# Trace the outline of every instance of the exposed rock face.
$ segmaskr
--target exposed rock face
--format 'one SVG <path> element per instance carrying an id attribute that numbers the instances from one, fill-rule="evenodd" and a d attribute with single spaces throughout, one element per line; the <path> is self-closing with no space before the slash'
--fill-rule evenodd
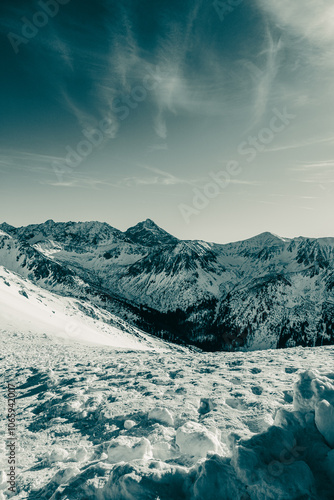
<path id="1" fill-rule="evenodd" d="M 43 224 L 17 228 L 4 224 L 0 225 L 0 264 L 44 287 L 60 293 L 83 297 L 102 305 L 116 314 L 166 339 L 182 341 L 208 349 L 264 349 L 299 345 L 308 346 L 334 343 L 334 238 L 312 239 L 299 237 L 294 239 L 281 238 L 270 233 L 264 233 L 248 240 L 224 245 L 195 241 L 181 241 L 168 233 L 148 219 L 123 232 L 101 222 L 67 223 L 56 223 L 50 220 Z"/>

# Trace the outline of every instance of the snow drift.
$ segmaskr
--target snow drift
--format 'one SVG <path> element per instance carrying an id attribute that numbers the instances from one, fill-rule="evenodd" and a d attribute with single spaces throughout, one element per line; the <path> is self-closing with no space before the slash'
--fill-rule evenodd
<path id="1" fill-rule="evenodd" d="M 304 372 L 294 388 L 294 411 L 280 410 L 276 413 L 274 425 L 265 432 L 246 439 L 230 438 L 230 452 L 226 454 L 214 435 L 198 424 L 190 421 L 176 430 L 176 447 L 173 460 L 164 461 L 156 459 L 149 439 L 123 437 L 110 443 L 108 447 L 108 456 L 103 460 L 90 465 L 58 488 L 51 499 L 71 499 L 136 500 L 140 499 L 181 500 L 209 500 L 213 499 L 232 500 L 275 500 L 328 499 L 333 498 L 334 484 L 334 444 L 333 440 L 334 418 L 334 374 L 327 378 L 312 372 Z M 184 465 L 196 458 L 194 466 L 179 465 L 181 455 Z M 64 475 L 67 479 L 71 473 L 65 468 Z"/>
<path id="2" fill-rule="evenodd" d="M 48 498 L 52 500 L 213 500 L 333 500 L 334 482 L 334 444 L 333 439 L 334 417 L 334 374 L 321 375 L 314 370 L 300 373 L 293 392 L 293 406 L 278 409 L 272 425 L 268 426 L 266 431 L 246 437 L 233 433 L 226 439 L 213 423 L 212 414 L 215 410 L 211 407 L 209 420 L 183 420 L 176 414 L 161 406 L 153 407 L 140 423 L 137 416 L 134 421 L 125 420 L 123 430 L 115 437 L 117 417 L 116 387 L 109 393 L 108 404 L 103 407 L 103 398 L 95 387 L 90 390 L 91 396 L 84 396 L 83 391 L 67 391 L 62 398 L 55 401 L 53 396 L 59 383 L 53 371 L 43 375 L 48 387 L 45 402 L 36 406 L 34 412 L 45 424 L 57 422 L 83 429 L 87 418 L 93 441 L 84 446 L 80 444 L 70 452 L 65 447 L 54 446 L 40 457 L 39 471 L 44 467 L 49 470 L 47 483 L 27 496 L 22 493 L 16 498 Z M 0 486 L 0 500 L 6 499 L 4 474 Z M 38 427 L 36 422 L 29 427 L 36 432 Z"/>

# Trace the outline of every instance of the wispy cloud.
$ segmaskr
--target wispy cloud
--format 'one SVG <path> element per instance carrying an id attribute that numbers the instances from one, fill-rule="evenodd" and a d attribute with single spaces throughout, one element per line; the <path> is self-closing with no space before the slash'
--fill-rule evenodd
<path id="1" fill-rule="evenodd" d="M 264 182 L 260 181 L 245 180 L 237 179 L 230 179 L 229 182 L 229 184 L 243 185 L 254 186 L 260 186 L 264 185 Z"/>
<path id="2" fill-rule="evenodd" d="M 317 2 L 310 0 L 294 0 L 293 2 L 289 0 L 258 0 L 259 5 L 266 11 L 274 15 L 281 26 L 290 27 L 294 33 L 319 45 L 332 44 L 334 37 L 333 25 L 334 23 L 334 4 L 329 0 L 324 0 Z"/>
<path id="3" fill-rule="evenodd" d="M 112 183 L 106 180 L 97 179 L 89 177 L 76 174 L 75 176 L 68 176 L 67 180 L 63 182 L 54 180 L 53 178 L 40 180 L 40 185 L 46 185 L 55 187 L 60 188 L 78 188 L 97 189 L 101 189 L 104 187 L 120 187 L 116 183 Z"/>
<path id="4" fill-rule="evenodd" d="M 166 114 L 169 112 L 175 113 L 181 103 L 185 104 L 190 101 L 189 96 L 190 90 L 185 76 L 186 70 L 186 59 L 191 49 L 195 42 L 193 30 L 195 21 L 198 15 L 203 0 L 196 0 L 188 15 L 185 24 L 179 20 L 167 20 L 167 35 L 160 38 L 157 54 L 158 60 L 166 69 L 166 76 L 156 92 L 156 101 L 158 109 L 155 119 L 155 130 L 158 136 L 164 139 L 167 137 L 167 131 Z"/>
<path id="5" fill-rule="evenodd" d="M 276 152 L 288 150 L 293 149 L 298 149 L 325 143 L 333 144 L 334 146 L 334 136 L 332 135 L 329 137 L 325 138 L 317 137 L 313 137 L 309 139 L 302 141 L 296 142 L 292 144 L 287 144 L 276 147 L 268 148 L 265 150 L 268 152 Z"/>
<path id="6" fill-rule="evenodd" d="M 265 200 L 257 200 L 258 203 L 267 205 L 271 205 L 276 206 L 280 204 L 276 202 L 273 202 Z"/>
<path id="7" fill-rule="evenodd" d="M 334 159 L 332 160 L 327 160 L 314 162 L 304 163 L 295 167 L 292 167 L 291 170 L 303 172 L 318 171 L 324 169 L 332 173 L 334 179 Z"/>
<path id="8" fill-rule="evenodd" d="M 142 185 L 153 185 L 170 186 L 185 185 L 201 189 L 208 183 L 208 179 L 206 176 L 195 178 L 185 178 L 174 175 L 162 170 L 145 165 L 138 165 L 144 169 L 156 175 L 144 176 L 137 176 L 127 177 L 119 181 L 119 185 L 130 187 L 135 185 L 139 186 Z M 264 185 L 262 181 L 242 179 L 230 179 L 228 183 L 232 185 L 249 186 L 259 186 Z"/>
<path id="9" fill-rule="evenodd" d="M 22 151 L 0 151 L 0 163 L 6 171 L 11 171 L 13 169 L 17 169 L 24 170 L 30 172 L 35 173 L 50 172 L 50 165 L 55 161 L 60 161 L 63 159 L 57 156 L 26 152 Z"/>
<path id="10" fill-rule="evenodd" d="M 275 78 L 279 68 L 279 55 L 283 45 L 282 40 L 274 41 L 273 36 L 268 27 L 267 26 L 266 48 L 260 52 L 259 56 L 265 55 L 266 59 L 265 70 L 252 71 L 253 78 L 255 85 L 254 118 L 253 126 L 259 122 L 265 114 Z"/>
<path id="11" fill-rule="evenodd" d="M 142 168 L 154 174 L 149 176 L 137 176 L 127 177 L 121 180 L 119 184 L 127 186 L 140 185 L 154 185 L 173 186 L 182 184 L 186 184 L 192 186 L 197 184 L 202 181 L 199 179 L 188 180 L 174 175 L 159 169 L 145 165 L 138 165 Z"/>
<path id="12" fill-rule="evenodd" d="M 325 190 L 327 186 L 333 185 L 334 181 L 334 160 L 326 160 L 310 162 L 306 162 L 300 165 L 295 166 L 290 168 L 291 172 L 295 173 L 300 175 L 292 180 L 303 183 L 304 184 L 316 185 L 322 189 Z"/>

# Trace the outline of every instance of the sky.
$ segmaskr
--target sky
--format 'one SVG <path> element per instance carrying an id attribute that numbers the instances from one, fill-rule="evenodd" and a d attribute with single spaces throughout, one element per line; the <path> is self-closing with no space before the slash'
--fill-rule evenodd
<path id="1" fill-rule="evenodd" d="M 199 239 L 221 243 L 243 239 L 267 231 L 286 237 L 304 236 L 319 237 L 334 236 L 332 217 L 334 201 L 334 91 L 334 6 L 331 0 L 194 0 L 190 1 L 80 0 L 2 0 L 0 8 L 0 52 L 3 68 L 0 83 L 0 221 L 19 226 L 51 219 L 58 221 L 102 220 L 122 230 L 148 218 L 181 239 Z"/>

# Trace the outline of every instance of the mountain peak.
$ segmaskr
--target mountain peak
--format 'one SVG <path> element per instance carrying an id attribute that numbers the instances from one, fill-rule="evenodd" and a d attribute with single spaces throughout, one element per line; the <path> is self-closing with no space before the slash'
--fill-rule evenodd
<path id="1" fill-rule="evenodd" d="M 264 242 L 275 241 L 284 241 L 284 238 L 283 238 L 276 234 L 268 231 L 261 233 L 258 235 L 254 237 L 254 238 Z"/>
<path id="2" fill-rule="evenodd" d="M 24 240 L 32 244 L 49 241 L 55 241 L 67 247 L 77 248 L 82 247 L 95 246 L 109 242 L 120 237 L 123 241 L 124 237 L 122 232 L 114 228 L 108 224 L 95 221 L 81 222 L 56 222 L 50 219 L 43 223 L 14 228 L 3 224 L 0 228 L 6 232 L 10 232 L 16 236 L 21 240 Z"/>
<path id="3" fill-rule="evenodd" d="M 244 240 L 240 243 L 256 245 L 257 246 L 286 242 L 291 240 L 287 238 L 283 238 L 275 234 L 268 231 L 266 231 L 248 239 Z"/>
<path id="4" fill-rule="evenodd" d="M 140 225 L 147 228 L 154 229 L 162 230 L 152 219 L 148 218 L 146 220 L 141 222 L 137 224 L 137 226 L 141 226 Z"/>
<path id="5" fill-rule="evenodd" d="M 152 246 L 170 244 L 176 244 L 179 240 L 160 227 L 152 220 L 148 218 L 144 221 L 140 222 L 136 225 L 130 228 L 124 233 L 132 242 L 140 244 L 144 246 Z"/>
<path id="6" fill-rule="evenodd" d="M 14 230 L 15 230 L 14 226 L 7 224 L 9 223 L 3 222 L 5 223 L 0 224 L 0 229 L 6 233 L 9 233 L 13 231 Z"/>

